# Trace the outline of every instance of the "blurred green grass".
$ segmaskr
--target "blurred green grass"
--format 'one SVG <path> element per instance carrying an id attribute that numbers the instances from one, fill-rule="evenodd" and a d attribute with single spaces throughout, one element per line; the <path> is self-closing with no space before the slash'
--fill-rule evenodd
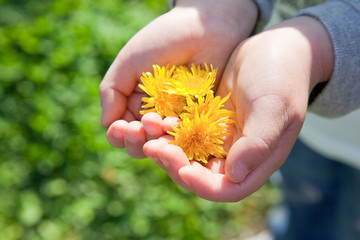
<path id="1" fill-rule="evenodd" d="M 132 160 L 125 151 L 111 148 L 105 139 L 105 130 L 99 124 L 101 111 L 99 102 L 98 89 L 100 81 L 121 47 L 142 27 L 160 14 L 168 10 L 167 1 L 163 0 L 10 0 L 0 0 L 0 214 L 0 239 L 56 240 L 99 239 L 232 239 L 250 231 L 262 228 L 265 211 L 279 198 L 278 191 L 268 185 L 244 201 L 230 204 L 210 202 L 199 198 L 175 185 L 165 173 L 150 160 Z"/>

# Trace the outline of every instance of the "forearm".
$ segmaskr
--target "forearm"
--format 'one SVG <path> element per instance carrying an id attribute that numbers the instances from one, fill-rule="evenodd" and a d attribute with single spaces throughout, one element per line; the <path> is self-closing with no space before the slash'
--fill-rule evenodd
<path id="1" fill-rule="evenodd" d="M 258 5 L 259 11 L 259 20 L 261 25 L 263 25 L 267 23 L 270 19 L 273 9 L 275 2 L 275 0 L 254 0 L 254 2 Z"/>
<path id="2" fill-rule="evenodd" d="M 310 91 L 318 84 L 323 82 L 327 82 L 330 78 L 333 71 L 334 59 L 334 51 L 331 39 L 325 27 L 320 22 L 315 19 L 308 17 L 304 16 L 302 17 L 298 17 L 288 21 L 289 27 L 295 28 L 302 35 L 299 41 L 302 40 L 300 45 L 302 50 L 299 51 L 299 54 L 303 54 L 306 59 L 304 59 L 304 68 L 309 67 L 309 71 Z"/>
<path id="3" fill-rule="evenodd" d="M 359 40 L 360 36 L 360 28 L 358 27 L 360 23 L 360 1 L 356 0 L 348 0 L 346 1 L 329 1 L 323 4 L 300 11 L 299 15 L 309 16 L 323 24 L 330 36 L 333 46 L 335 59 L 332 73 L 329 81 L 318 95 L 310 106 L 310 110 L 318 114 L 328 117 L 333 117 L 340 116 L 360 107 L 360 67 L 360 44 Z"/>
<path id="4" fill-rule="evenodd" d="M 323 25 L 318 21 L 310 17 L 302 16 L 285 21 L 269 29 L 269 33 L 277 32 L 271 36 L 276 36 L 276 39 L 268 39 L 269 44 L 274 45 L 269 47 L 275 49 L 289 49 L 286 51 L 282 51 L 281 57 L 287 63 L 283 66 L 287 66 L 290 69 L 296 69 L 293 73 L 297 75 L 292 78 L 296 79 L 299 75 L 299 81 L 305 81 L 308 86 L 309 94 L 316 85 L 322 82 L 327 82 L 330 78 L 333 70 L 334 60 L 334 52 L 330 36 Z"/>

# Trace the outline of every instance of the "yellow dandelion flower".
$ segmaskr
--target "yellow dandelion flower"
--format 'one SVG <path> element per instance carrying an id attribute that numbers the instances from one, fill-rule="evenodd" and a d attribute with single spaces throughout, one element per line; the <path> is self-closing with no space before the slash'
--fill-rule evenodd
<path id="1" fill-rule="evenodd" d="M 229 99 L 230 94 L 223 98 L 214 95 L 212 90 L 216 77 L 217 70 L 213 69 L 212 65 L 209 66 L 205 64 L 203 69 L 200 65 L 196 66 L 193 64 L 189 70 L 186 66 L 161 67 L 157 65 L 153 66 L 154 73 L 143 73 L 139 87 L 149 96 L 142 99 L 144 103 L 143 110 L 139 112 L 143 114 L 150 112 L 158 112 L 162 117 L 173 116 L 180 117 L 181 121 L 177 127 L 173 127 L 173 132 L 167 132 L 175 137 L 170 143 L 181 147 L 189 159 L 199 161 L 206 164 L 211 156 L 222 158 L 227 154 L 223 147 L 223 137 L 230 135 L 229 124 L 234 123 L 232 119 L 235 113 L 223 108 L 225 101 Z"/>
<path id="2" fill-rule="evenodd" d="M 167 90 L 172 93 L 179 95 L 188 96 L 188 95 L 196 97 L 203 96 L 210 92 L 214 85 L 216 79 L 217 69 L 213 69 L 212 65 L 209 66 L 204 63 L 205 69 L 201 69 L 201 65 L 195 66 L 193 63 L 190 70 L 185 66 L 180 66 L 175 69 L 173 77 L 175 81 L 171 85 L 167 85 Z"/>
<path id="3" fill-rule="evenodd" d="M 143 74 L 141 78 L 142 84 L 139 84 L 139 87 L 150 96 L 142 98 L 142 101 L 146 104 L 142 106 L 145 109 L 139 112 L 143 114 L 150 112 L 157 112 L 162 117 L 175 116 L 179 116 L 183 111 L 183 109 L 186 104 L 186 100 L 184 96 L 174 94 L 167 91 L 165 87 L 167 85 L 171 85 L 172 80 L 173 82 L 172 76 L 176 66 L 170 67 L 161 67 L 157 65 L 153 65 L 154 74 L 148 72 Z"/>
<path id="4" fill-rule="evenodd" d="M 200 115 L 203 112 L 211 114 L 215 114 L 217 119 L 223 119 L 228 123 L 232 123 L 231 117 L 235 117 L 235 113 L 226 109 L 222 109 L 223 106 L 230 96 L 230 92 L 226 97 L 222 98 L 219 96 L 214 97 L 213 93 L 209 92 L 206 96 L 202 97 L 202 96 L 194 100 L 189 97 L 186 98 L 187 102 L 187 106 L 184 107 L 185 112 L 181 115 L 181 118 L 189 118 L 190 120 L 194 118 L 195 112 L 196 111 L 198 111 Z"/>
<path id="5" fill-rule="evenodd" d="M 181 121 L 177 127 L 173 127 L 173 132 L 167 132 L 175 137 L 175 139 L 169 143 L 181 147 L 189 159 L 192 160 L 200 161 L 206 164 L 210 156 L 214 156 L 222 159 L 227 154 L 223 147 L 223 137 L 230 134 L 227 130 L 227 125 L 223 118 L 217 119 L 216 114 L 209 112 L 208 113 L 202 112 L 200 115 L 196 108 L 193 119 L 185 118 Z"/>

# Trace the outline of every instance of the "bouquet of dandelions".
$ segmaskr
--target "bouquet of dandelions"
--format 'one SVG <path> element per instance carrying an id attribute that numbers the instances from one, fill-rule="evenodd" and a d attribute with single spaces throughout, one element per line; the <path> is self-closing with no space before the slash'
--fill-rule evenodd
<path id="1" fill-rule="evenodd" d="M 171 66 L 161 67 L 157 65 L 153 66 L 154 73 L 147 72 L 142 74 L 141 79 L 142 83 L 138 86 L 147 93 L 148 97 L 141 98 L 144 103 L 140 112 L 142 114 L 150 112 L 157 112 L 162 118 L 172 116 L 178 117 L 181 121 L 176 127 L 173 127 L 173 132 L 167 132 L 176 138 L 169 143 L 181 147 L 187 156 L 189 160 L 194 160 L 206 164 L 210 157 L 224 158 L 227 154 L 223 146 L 223 137 L 231 135 L 229 131 L 229 124 L 233 123 L 232 117 L 236 114 L 231 111 L 222 108 L 225 101 L 229 98 L 230 94 L 223 98 L 214 95 L 212 89 L 216 80 L 217 69 L 213 69 L 212 65 L 209 66 L 205 64 L 203 69 L 200 65 L 196 66 L 193 64 L 189 70 L 186 66 Z"/>

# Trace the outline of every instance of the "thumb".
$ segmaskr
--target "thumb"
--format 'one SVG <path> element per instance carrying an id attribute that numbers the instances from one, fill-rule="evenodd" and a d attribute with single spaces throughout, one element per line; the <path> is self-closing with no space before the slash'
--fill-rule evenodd
<path id="1" fill-rule="evenodd" d="M 101 123 L 104 127 L 108 127 L 113 122 L 119 119 L 124 116 L 127 106 L 127 98 L 135 87 L 135 82 L 136 82 L 134 74 L 131 74 L 132 71 L 127 67 L 127 63 L 120 60 L 117 57 L 114 62 L 109 69 L 106 74 L 100 85 L 99 90 L 102 110 L 101 119 Z M 124 71 L 126 69 L 129 71 Z"/>
<path id="2" fill-rule="evenodd" d="M 285 104 L 279 96 L 273 95 L 268 95 L 260 98 L 253 102 L 246 115 L 242 135 L 231 147 L 226 162 L 225 172 L 228 178 L 234 182 L 243 182 L 245 178 L 251 174 L 259 175 L 259 179 L 266 181 L 269 176 L 279 168 L 288 156 L 295 141 L 300 131 L 303 120 L 301 115 L 294 115 L 290 116 Z M 259 167 L 265 163 L 269 167 Z"/>
<path id="3" fill-rule="evenodd" d="M 120 119 L 125 115 L 126 111 L 130 111 L 135 117 L 140 103 L 141 103 L 141 97 L 136 97 L 134 93 L 142 93 L 143 91 L 136 87 L 143 72 L 152 71 L 152 65 L 156 64 L 161 66 L 185 64 L 189 62 L 193 53 L 187 41 L 181 41 L 180 34 L 171 34 L 172 29 L 179 24 L 166 13 L 153 21 L 132 37 L 119 53 L 109 69 L 100 85 L 100 94 L 102 110 L 102 117 L 101 122 L 103 126 L 108 126 L 114 121 Z"/>

